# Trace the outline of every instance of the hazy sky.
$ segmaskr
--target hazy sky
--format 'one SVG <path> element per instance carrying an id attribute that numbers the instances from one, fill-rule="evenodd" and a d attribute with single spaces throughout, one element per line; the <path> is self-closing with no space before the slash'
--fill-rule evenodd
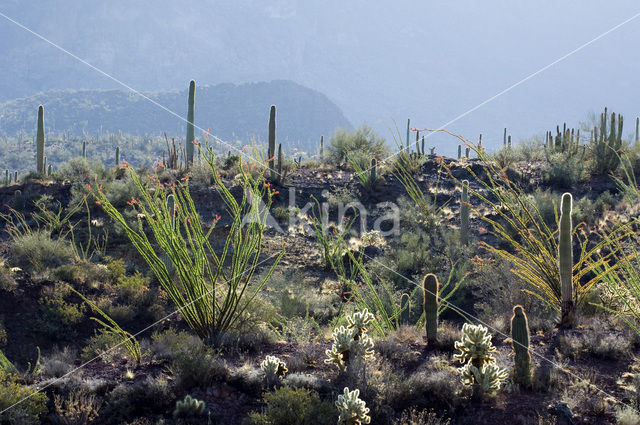
<path id="1" fill-rule="evenodd" d="M 191 77 L 203 84 L 289 79 L 320 91 L 339 105 L 354 125 L 367 121 L 388 139 L 395 119 L 403 136 L 408 116 L 416 126 L 439 127 L 640 12 L 640 5 L 637 1 L 463 1 L 459 2 L 332 0 L 265 1 L 257 0 L 202 1 L 185 6 L 170 0 L 156 0 L 150 8 L 147 2 L 118 0 L 88 3 L 82 0 L 44 1 L 31 8 L 21 1 L 3 0 L 0 11 L 134 87 L 144 89 L 184 88 Z M 640 114 L 640 54 L 640 16 L 449 126 L 449 130 L 476 139 L 479 132 L 490 146 L 502 142 L 502 130 L 506 125 L 515 140 L 541 133 L 565 121 L 572 126 L 605 106 L 626 116 L 625 133 L 631 134 L 633 119 Z M 17 98 L 53 88 L 81 88 L 116 87 L 114 83 L 0 17 L 0 99 Z M 454 153 L 454 140 L 436 136 L 429 141 L 441 152 Z"/>

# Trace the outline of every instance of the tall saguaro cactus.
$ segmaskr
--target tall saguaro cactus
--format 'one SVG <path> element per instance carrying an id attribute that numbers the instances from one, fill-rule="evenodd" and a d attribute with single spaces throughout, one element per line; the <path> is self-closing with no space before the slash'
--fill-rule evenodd
<path id="1" fill-rule="evenodd" d="M 569 193 L 563 193 L 561 203 L 561 212 L 559 226 L 559 235 L 558 256 L 562 303 L 561 308 L 561 327 L 566 328 L 570 328 L 574 325 L 575 307 L 573 297 L 573 276 L 572 272 L 573 264 L 572 237 L 572 195 Z"/>
<path id="2" fill-rule="evenodd" d="M 467 245 L 469 241 L 469 200 L 468 188 L 469 184 L 468 180 L 462 180 L 462 189 L 460 209 L 460 241 L 462 245 Z"/>
<path id="3" fill-rule="evenodd" d="M 37 173 L 41 174 L 45 174 L 45 164 L 44 155 L 45 143 L 44 120 L 44 110 L 43 105 L 40 105 L 38 109 L 37 129 L 36 142 L 37 154 L 36 152 L 37 160 Z"/>
<path id="4" fill-rule="evenodd" d="M 268 163 L 270 171 L 270 176 L 272 181 L 276 180 L 275 164 L 276 134 L 276 105 L 271 105 L 270 112 L 268 128 Z"/>
<path id="5" fill-rule="evenodd" d="M 513 315 L 511 321 L 511 330 L 512 344 L 515 355 L 515 380 L 520 383 L 525 385 L 529 385 L 531 378 L 531 357 L 529 351 L 529 330 L 527 317 L 522 306 L 516 305 L 513 309 Z"/>
<path id="6" fill-rule="evenodd" d="M 187 125 L 186 146 L 186 158 L 187 166 L 193 163 L 194 153 L 194 145 L 193 143 L 195 139 L 194 124 L 194 115 L 195 93 L 195 81 L 191 80 L 189 88 L 188 105 Z"/>
<path id="7" fill-rule="evenodd" d="M 324 158 L 324 136 L 321 136 L 320 145 L 320 149 L 319 154 L 321 162 Z"/>
<path id="8" fill-rule="evenodd" d="M 120 148 L 121 147 L 117 146 L 115 152 L 115 165 L 117 168 L 120 164 Z"/>
<path id="9" fill-rule="evenodd" d="M 425 276 L 423 280 L 423 307 L 425 315 L 426 331 L 427 343 L 430 345 L 437 342 L 438 314 L 438 308 L 439 282 L 436 275 L 430 273 Z"/>

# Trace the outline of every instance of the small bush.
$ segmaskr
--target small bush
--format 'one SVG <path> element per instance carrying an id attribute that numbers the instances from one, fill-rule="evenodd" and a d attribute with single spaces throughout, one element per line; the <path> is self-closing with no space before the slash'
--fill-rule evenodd
<path id="1" fill-rule="evenodd" d="M 394 425 L 450 425 L 450 419 L 445 419 L 439 416 L 432 410 L 431 411 L 425 410 L 419 410 L 412 408 L 403 412 L 401 417 L 398 420 L 394 421 Z"/>
<path id="2" fill-rule="evenodd" d="M 553 153 L 549 157 L 547 166 L 543 173 L 543 179 L 544 183 L 557 188 L 570 189 L 578 182 L 584 178 L 585 170 L 585 159 L 579 156 L 568 156 L 562 153 Z"/>
<path id="3" fill-rule="evenodd" d="M 309 424 L 322 425 L 331 425 L 335 424 L 337 415 L 332 403 L 321 400 L 317 392 L 302 388 L 293 389 L 285 386 L 278 389 L 272 392 L 267 392 L 263 394 L 263 400 L 266 405 L 263 413 L 252 412 L 243 422 L 243 425 L 305 425 Z"/>
<path id="4" fill-rule="evenodd" d="M 335 134 L 331 137 L 328 149 L 328 154 L 330 161 L 337 164 L 346 162 L 350 158 L 357 161 L 365 159 L 367 164 L 373 158 L 381 158 L 387 151 L 385 145 L 385 140 L 377 135 L 372 128 L 366 125 L 362 125 L 357 131 L 351 131 L 340 129 L 336 130 Z"/>
<path id="5" fill-rule="evenodd" d="M 95 395 L 87 393 L 81 390 L 75 390 L 70 393 L 66 399 L 58 395 L 54 395 L 54 404 L 58 421 L 63 425 L 85 425 L 91 423 L 94 419 L 98 417 L 98 412 L 101 406 L 101 401 L 95 399 Z"/>
<path id="6" fill-rule="evenodd" d="M 0 411 L 4 411 L 0 416 L 0 423 L 4 424 L 19 425 L 36 425 L 40 424 L 40 420 L 47 412 L 47 399 L 46 395 L 17 382 L 17 377 L 13 375 L 7 374 L 0 369 Z"/>
<path id="7" fill-rule="evenodd" d="M 44 231 L 36 231 L 27 233 L 14 239 L 9 255 L 10 263 L 30 273 L 41 273 L 49 269 L 54 269 L 64 264 L 72 262 L 75 257 L 73 248 L 70 243 L 65 240 L 59 239 L 52 239 L 49 233 Z"/>
<path id="8" fill-rule="evenodd" d="M 175 397 L 166 379 L 162 377 L 154 377 L 148 376 L 144 381 L 140 381 L 132 384 L 124 383 L 117 385 L 107 396 L 107 403 L 100 416 L 105 418 L 105 423 L 120 423 L 124 420 L 128 420 L 133 417 L 154 415 L 158 412 L 166 411 L 169 407 L 173 407 Z"/>

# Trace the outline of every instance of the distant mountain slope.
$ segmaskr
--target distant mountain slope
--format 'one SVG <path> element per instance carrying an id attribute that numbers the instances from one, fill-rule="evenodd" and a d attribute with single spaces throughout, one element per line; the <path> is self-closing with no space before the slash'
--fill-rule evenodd
<path id="1" fill-rule="evenodd" d="M 316 148 L 321 135 L 329 136 L 337 127 L 350 128 L 350 124 L 340 109 L 323 94 L 289 81 L 274 81 L 267 83 L 254 83 L 238 85 L 224 84 L 196 88 L 195 124 L 204 129 L 211 128 L 211 133 L 225 140 L 238 139 L 248 141 L 254 136 L 266 141 L 269 107 L 274 103 L 277 107 L 278 141 L 291 146 Z M 73 90 L 45 92 L 31 97 L 13 100 L 0 105 L 0 135 L 35 134 L 37 108 L 39 104 L 45 105 L 45 124 L 47 132 L 51 134 L 66 132 L 71 135 L 81 135 L 85 133 L 91 136 L 106 132 L 121 132 L 136 135 L 161 135 L 164 131 L 170 136 L 183 137 L 186 127 L 184 121 L 138 95 L 118 90 Z M 145 93 L 149 98 L 185 118 L 187 106 L 187 89 L 180 91 Z"/>

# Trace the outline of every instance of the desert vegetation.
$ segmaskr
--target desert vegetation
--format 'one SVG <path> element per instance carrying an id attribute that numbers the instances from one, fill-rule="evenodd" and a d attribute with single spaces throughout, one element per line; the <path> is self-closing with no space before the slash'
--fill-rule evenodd
<path id="1" fill-rule="evenodd" d="M 640 210 L 638 122 L 632 140 L 623 139 L 623 117 L 605 109 L 593 127 L 573 130 L 560 125 L 542 138 L 513 142 L 505 129 L 502 149 L 492 152 L 460 135 L 448 135 L 459 145 L 457 158 L 442 157 L 425 142 L 433 131 L 407 127 L 407 137 L 395 135 L 395 149 L 368 126 L 317 136 L 317 151 L 288 152 L 278 133 L 276 105 L 264 111 L 268 140 L 222 146 L 210 132 L 198 130 L 194 81 L 189 89 L 187 137 L 177 142 L 163 139 L 153 159 L 136 158 L 127 135 L 120 135 L 96 157 L 83 145 L 80 155 L 58 161 L 47 141 L 45 105 L 33 113 L 38 129 L 29 173 L 6 171 L 0 193 L 2 235 L 0 265 L 0 424 L 342 424 L 640 424 L 640 271 L 638 225 Z"/>

